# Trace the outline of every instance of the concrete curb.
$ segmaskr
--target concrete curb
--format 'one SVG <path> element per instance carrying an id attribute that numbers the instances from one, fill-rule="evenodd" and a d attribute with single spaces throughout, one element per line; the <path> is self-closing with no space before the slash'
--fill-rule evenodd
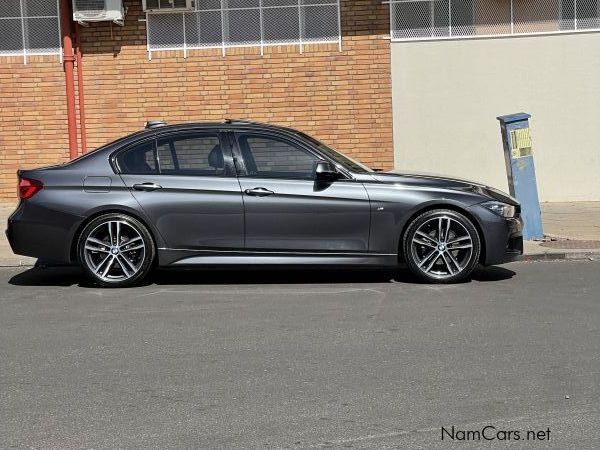
<path id="1" fill-rule="evenodd" d="M 528 261 L 532 262 L 537 261 L 548 261 L 567 260 L 578 261 L 587 260 L 589 261 L 600 260 L 600 252 L 596 251 L 595 252 L 585 251 L 577 251 L 573 252 L 542 253 L 537 253 L 525 254 L 518 260 L 523 261 Z"/>
<path id="2" fill-rule="evenodd" d="M 32 267 L 36 265 L 36 260 L 32 258 L 32 259 L 27 258 L 27 259 L 4 258 L 0 258 L 0 268 L 21 267 Z"/>
<path id="3" fill-rule="evenodd" d="M 0 260 L 0 268 L 15 267 L 34 267 L 35 265 L 35 261 L 31 262 L 27 261 L 4 261 Z"/>

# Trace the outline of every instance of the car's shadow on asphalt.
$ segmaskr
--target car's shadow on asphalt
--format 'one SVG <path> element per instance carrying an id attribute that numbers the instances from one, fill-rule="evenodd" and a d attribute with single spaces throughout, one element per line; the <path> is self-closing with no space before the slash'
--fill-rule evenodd
<path id="1" fill-rule="evenodd" d="M 142 285 L 247 285 L 276 284 L 327 284 L 362 283 L 387 283 L 424 284 L 415 277 L 405 268 L 394 270 L 372 269 L 348 269 L 328 268 L 316 269 L 294 268 L 245 268 L 174 269 L 155 270 Z M 79 268 L 70 266 L 46 267 L 32 267 L 15 275 L 9 280 L 9 284 L 20 286 L 64 286 L 97 287 L 87 281 Z M 480 267 L 473 274 L 471 279 L 462 283 L 477 282 L 491 282 L 511 279 L 516 273 L 504 267 L 492 266 L 487 268 Z"/>

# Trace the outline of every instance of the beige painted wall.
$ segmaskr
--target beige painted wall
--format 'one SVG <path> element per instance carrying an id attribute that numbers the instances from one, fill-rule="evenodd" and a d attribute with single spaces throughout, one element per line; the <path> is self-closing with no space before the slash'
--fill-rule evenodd
<path id="1" fill-rule="evenodd" d="M 600 33 L 587 33 L 510 38 L 392 43 L 392 65 L 395 165 L 397 170 L 443 173 L 480 181 L 507 190 L 505 166 L 497 116 L 524 111 L 533 115 L 531 124 L 540 201 L 600 200 Z"/>

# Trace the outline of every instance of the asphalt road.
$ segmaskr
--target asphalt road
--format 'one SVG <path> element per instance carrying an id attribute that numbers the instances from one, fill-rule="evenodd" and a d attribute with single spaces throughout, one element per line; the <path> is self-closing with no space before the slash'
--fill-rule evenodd
<path id="1" fill-rule="evenodd" d="M 148 286 L 123 290 L 105 290 L 78 285 L 78 273 L 70 269 L 0 269 L 0 447 L 73 448 L 141 447 L 150 448 L 352 447 L 357 448 L 600 448 L 600 263 L 596 262 L 517 263 L 478 272 L 472 282 L 450 286 L 419 285 L 405 273 L 349 272 L 160 272 Z M 448 435 L 441 441 L 441 427 L 474 432 L 490 424 L 498 431 L 539 431 L 550 429 L 550 441 L 451 441 Z"/>

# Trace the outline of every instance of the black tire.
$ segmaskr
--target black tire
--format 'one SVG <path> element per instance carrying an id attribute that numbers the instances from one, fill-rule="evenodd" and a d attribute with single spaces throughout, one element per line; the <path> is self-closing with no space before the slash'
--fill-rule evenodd
<path id="1" fill-rule="evenodd" d="M 467 279 L 475 269 L 479 261 L 481 250 L 481 239 L 472 221 L 464 215 L 456 211 L 447 209 L 437 209 L 424 212 L 410 222 L 402 239 L 402 249 L 404 259 L 410 271 L 420 279 L 430 283 L 453 283 Z M 429 229 L 438 226 L 438 232 L 434 229 Z"/>
<path id="2" fill-rule="evenodd" d="M 79 262 L 87 278 L 97 285 L 104 287 L 127 287 L 139 284 L 151 271 L 156 254 L 156 247 L 153 239 L 145 225 L 135 218 L 126 214 L 118 213 L 107 213 L 93 219 L 84 227 L 78 239 L 77 252 Z M 111 259 L 102 266 L 96 265 L 94 271 L 94 261 L 103 261 L 105 256 Z M 103 228 L 106 235 L 104 238 L 96 238 L 97 233 L 103 234 Z M 97 246 L 99 251 L 90 251 L 89 245 Z M 119 243 L 113 235 L 113 230 L 120 239 Z M 94 238 L 97 242 L 89 243 L 88 238 Z M 143 249 L 135 249 L 143 242 Z M 128 259 L 131 264 L 130 266 L 124 258 Z M 118 278 L 120 271 L 122 278 Z M 120 228 L 124 230 L 121 235 Z M 135 235 L 135 239 L 129 237 Z M 128 241 L 132 242 L 128 247 Z M 107 269 L 107 265 L 113 265 Z M 106 274 L 102 275 L 106 269 Z"/>

